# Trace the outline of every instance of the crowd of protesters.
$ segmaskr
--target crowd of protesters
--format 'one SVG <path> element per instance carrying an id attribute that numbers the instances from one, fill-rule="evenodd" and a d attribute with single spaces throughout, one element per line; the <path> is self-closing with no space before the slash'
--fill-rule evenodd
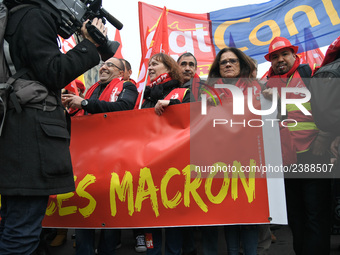
<path id="1" fill-rule="evenodd" d="M 206 81 L 202 81 L 197 74 L 197 61 L 194 55 L 188 52 L 181 55 L 176 62 L 168 55 L 161 53 L 151 56 L 148 67 L 150 83 L 134 102 L 136 108 L 154 108 L 156 114 L 161 115 L 169 105 L 200 100 L 201 86 L 206 82 L 223 84 L 227 78 L 228 83 L 238 87 L 246 94 L 248 87 L 252 87 L 254 95 L 262 93 L 265 98 L 271 100 L 273 96 L 273 88 L 277 88 L 278 99 L 281 95 L 281 88 L 288 87 L 306 86 L 299 70 L 300 60 L 297 54 L 298 47 L 291 44 L 286 38 L 276 37 L 270 44 L 268 54 L 263 57 L 271 63 L 266 83 L 262 83 L 256 78 L 257 68 L 256 61 L 236 48 L 224 48 L 217 55 L 212 64 Z M 293 178 L 285 178 L 288 220 L 293 236 L 293 247 L 296 254 L 330 254 L 331 179 Z M 282 144 L 282 157 L 285 164 L 299 163 L 308 164 L 330 163 L 330 156 L 327 152 L 333 140 L 335 144 L 340 140 L 333 135 L 317 129 L 311 114 L 308 118 L 299 116 L 300 112 L 295 109 L 290 111 L 288 107 L 286 115 L 279 115 L 281 119 L 293 118 L 298 120 L 299 129 L 280 126 L 280 132 L 282 143 L 289 143 L 289 151 L 286 145 Z M 144 233 L 139 233 L 135 248 L 140 247 L 139 252 L 145 252 L 149 254 L 162 254 L 162 239 L 165 238 L 165 254 L 180 254 L 193 255 L 198 253 L 194 235 L 197 230 L 201 233 L 203 254 L 218 254 L 218 228 L 213 226 L 206 227 L 172 228 L 165 228 L 165 237 L 162 238 L 162 230 L 158 228 L 144 229 L 147 237 L 152 239 L 153 246 L 146 248 Z M 269 225 L 262 225 L 233 225 L 224 227 L 226 245 L 228 254 L 237 254 L 241 252 L 246 255 L 267 254 L 270 244 L 276 237 L 271 234 Z M 221 99 L 228 98 L 232 94 L 226 89 L 216 89 Z M 115 254 L 115 249 L 119 244 L 120 240 L 115 237 L 111 241 L 112 248 L 110 254 Z M 102 68 L 119 70 L 120 65 L 104 64 Z M 77 254 L 94 254 L 95 248 L 91 241 L 91 253 L 78 252 L 78 240 L 76 246 Z M 82 107 L 83 99 L 79 98 L 79 102 L 74 107 L 86 110 L 88 103 Z M 179 99 L 171 99 L 174 93 L 180 94 Z M 120 79 L 129 81 L 128 75 L 124 78 L 123 72 Z M 66 99 L 63 103 L 72 104 L 72 100 Z M 312 77 L 312 71 L 307 69 L 308 77 Z M 82 236 L 76 232 L 76 241 Z M 67 94 L 65 98 L 76 97 Z M 310 107 L 307 103 L 307 108 L 311 112 Z M 101 254 L 99 247 L 97 254 Z M 125 71 L 124 65 L 121 71 Z M 112 62 L 113 57 L 108 63 Z"/>

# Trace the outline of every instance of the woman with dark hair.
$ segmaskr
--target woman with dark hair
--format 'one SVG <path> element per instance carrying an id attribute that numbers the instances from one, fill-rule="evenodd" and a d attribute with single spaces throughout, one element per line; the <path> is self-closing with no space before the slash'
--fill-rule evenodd
<path id="1" fill-rule="evenodd" d="M 141 108 L 150 108 L 154 107 L 157 115 L 161 115 L 168 106 L 183 103 L 190 102 L 190 91 L 186 88 L 182 88 L 183 80 L 182 73 L 176 61 L 169 56 L 163 53 L 159 53 L 152 56 L 149 61 L 148 72 L 149 72 L 150 84 L 145 89 L 143 100 Z M 165 228 L 165 233 L 166 237 L 165 242 L 165 254 L 181 255 L 182 241 L 182 228 L 171 227 L 169 228 Z M 158 255 L 162 254 L 162 228 L 153 228 L 151 229 L 146 229 L 146 242 L 150 244 L 152 240 L 152 247 L 148 247 L 147 254 Z"/>
<path id="2" fill-rule="evenodd" d="M 248 92 L 247 88 L 253 88 L 253 94 L 256 95 L 261 92 L 261 88 L 259 84 L 256 80 L 255 73 L 256 67 L 254 61 L 240 50 L 236 48 L 223 48 L 217 55 L 213 63 L 209 72 L 208 79 L 208 84 L 232 84 L 238 87 L 242 90 L 245 96 Z M 257 225 L 233 225 L 224 227 L 225 237 L 227 244 L 227 250 L 229 255 L 239 255 L 240 243 L 242 243 L 243 250 L 243 254 L 248 255 L 257 255 L 258 233 L 258 229 Z M 229 97 L 233 94 L 227 89 L 217 89 L 221 97 Z"/>
<path id="3" fill-rule="evenodd" d="M 240 50 L 236 48 L 223 48 L 217 55 L 212 64 L 208 76 L 208 84 L 215 84 L 217 83 L 222 84 L 232 84 L 238 87 L 242 90 L 244 95 L 248 94 L 247 93 L 247 88 L 252 87 L 254 94 L 260 94 L 261 88 L 259 84 L 256 80 L 255 74 L 256 66 L 254 62 L 250 57 L 245 54 Z M 217 90 L 221 97 L 231 97 L 231 92 L 227 89 L 222 88 Z"/>
<path id="4" fill-rule="evenodd" d="M 245 54 L 237 48 L 223 48 L 216 56 L 211 66 L 209 73 L 208 78 L 253 78 L 253 72 L 256 68 L 254 62 Z M 226 60 L 231 60 L 227 63 Z"/>

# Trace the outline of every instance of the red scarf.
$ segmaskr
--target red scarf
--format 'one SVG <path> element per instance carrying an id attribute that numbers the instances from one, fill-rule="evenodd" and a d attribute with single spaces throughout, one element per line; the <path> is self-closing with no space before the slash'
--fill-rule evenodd
<path id="1" fill-rule="evenodd" d="M 111 96 L 113 89 L 123 80 L 120 78 L 115 78 L 107 85 L 101 94 L 99 98 L 99 100 L 104 101 L 111 102 Z M 90 87 L 85 96 L 85 99 L 89 99 L 95 90 L 100 84 L 98 81 L 97 83 Z M 118 94 L 117 95 L 118 97 Z"/>
<path id="2" fill-rule="evenodd" d="M 124 82 L 128 81 L 132 83 L 136 86 L 137 83 L 135 83 L 137 82 L 132 79 L 130 77 L 129 80 L 127 80 Z"/>
<path id="3" fill-rule="evenodd" d="M 279 88 L 286 87 L 287 85 L 288 80 L 294 73 L 297 69 L 300 63 L 300 59 L 297 55 L 296 58 L 296 59 L 292 67 L 287 73 L 280 75 L 276 75 L 273 70 L 271 66 L 268 73 L 268 75 L 269 79 L 266 86 L 268 87 L 266 88 L 275 88 L 273 87 Z M 280 94 L 280 89 L 279 92 Z"/>
<path id="4" fill-rule="evenodd" d="M 257 81 L 255 80 L 250 80 L 246 78 L 239 78 L 236 83 L 235 86 L 241 89 L 244 95 L 247 95 L 248 91 L 247 87 L 248 88 L 253 88 L 253 93 L 254 95 L 262 93 L 261 92 L 261 87 Z M 224 93 L 224 96 L 229 97 L 233 96 L 229 90 L 230 89 L 226 89 L 222 88 L 224 89 L 215 89 L 218 91 Z M 220 78 L 217 82 L 217 84 L 224 84 L 223 80 L 221 79 Z"/>
<path id="5" fill-rule="evenodd" d="M 296 59 L 292 67 L 287 73 L 280 75 L 276 75 L 274 72 L 272 67 L 270 67 L 268 74 L 269 79 L 270 78 L 274 78 L 289 79 L 290 77 L 296 70 L 300 64 L 300 60 L 299 56 L 296 55 Z"/>
<path id="6" fill-rule="evenodd" d="M 152 87 L 151 88 L 159 84 L 167 82 L 171 80 L 171 78 L 169 74 L 168 73 L 164 73 L 160 75 L 159 75 L 153 82 L 146 86 Z"/>
<path id="7" fill-rule="evenodd" d="M 165 83 L 171 80 L 172 80 L 169 74 L 168 73 L 164 73 L 164 74 L 159 75 L 152 83 L 146 86 L 145 90 L 151 90 L 151 88 L 160 84 Z M 138 109 L 140 102 L 142 94 L 143 93 L 139 93 L 134 109 Z M 144 101 L 145 95 L 144 93 L 143 103 Z M 154 88 L 154 90 L 157 90 L 157 88 Z"/>

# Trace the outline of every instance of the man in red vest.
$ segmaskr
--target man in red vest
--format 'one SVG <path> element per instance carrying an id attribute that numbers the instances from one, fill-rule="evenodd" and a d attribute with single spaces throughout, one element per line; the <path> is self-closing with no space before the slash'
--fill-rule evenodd
<path id="1" fill-rule="evenodd" d="M 63 95 L 63 103 L 74 109 L 83 109 L 85 114 L 91 113 L 90 114 L 128 110 L 133 109 L 138 95 L 136 87 L 132 82 L 122 80 L 124 72 L 124 64 L 120 59 L 113 57 L 102 63 L 99 72 L 99 81 L 89 88 L 84 98 L 71 94 Z M 76 254 L 78 255 L 94 253 L 95 235 L 95 229 L 76 229 Z M 101 233 L 98 249 L 98 254 L 115 254 L 115 250 L 120 240 L 119 237 L 119 230 L 111 229 L 103 229 Z"/>
<path id="2" fill-rule="evenodd" d="M 288 136 L 281 140 L 291 139 L 292 143 L 294 147 L 291 152 L 297 155 L 295 164 L 290 165 L 293 170 L 296 166 L 296 173 L 285 174 L 285 181 L 287 204 L 288 222 L 293 234 L 293 246 L 296 254 L 329 254 L 330 250 L 330 212 L 331 208 L 330 191 L 331 186 L 330 179 L 325 178 L 312 172 L 317 166 L 328 166 L 329 162 L 329 156 L 327 153 L 330 143 L 331 137 L 326 133 L 319 130 L 315 124 L 312 115 L 306 115 L 294 104 L 286 104 L 287 113 L 283 117 L 288 128 Z M 264 97 L 271 98 L 274 88 L 278 89 L 278 97 L 281 97 L 281 89 L 286 87 L 301 88 L 307 88 L 303 79 L 311 76 L 311 69 L 308 75 L 302 75 L 299 57 L 296 55 L 298 47 L 293 45 L 285 38 L 276 36 L 270 44 L 268 54 L 265 55 L 266 60 L 271 61 L 271 67 L 268 74 L 269 79 L 266 85 L 267 89 L 263 91 Z M 300 92 L 286 94 L 287 99 L 302 99 L 307 95 Z M 311 113 L 310 102 L 302 104 Z"/>

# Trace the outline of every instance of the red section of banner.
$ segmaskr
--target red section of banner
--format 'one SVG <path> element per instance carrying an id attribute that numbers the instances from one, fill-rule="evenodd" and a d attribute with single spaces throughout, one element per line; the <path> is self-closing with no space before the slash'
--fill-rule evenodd
<path id="1" fill-rule="evenodd" d="M 199 113 L 194 118 L 190 118 L 190 107 L 191 113 L 200 111 L 200 103 L 192 103 L 168 107 L 164 114 L 160 117 L 155 114 L 153 109 L 136 110 L 77 117 L 72 120 L 71 150 L 76 186 L 76 192 L 51 197 L 43 224 L 44 226 L 73 228 L 78 227 L 94 228 L 111 227 L 126 228 L 158 226 L 178 226 L 241 223 L 259 223 L 268 222 L 269 212 L 266 179 L 247 176 L 236 178 L 199 178 L 195 172 L 195 166 L 190 164 L 190 134 L 196 138 L 209 131 L 206 125 L 201 125 L 202 117 Z M 225 163 L 240 161 L 242 165 L 254 158 L 258 165 L 262 150 L 258 138 L 261 128 L 253 132 L 246 128 L 228 132 L 223 131 L 222 135 L 231 143 L 238 142 L 238 148 L 242 148 L 242 156 L 237 155 L 235 148 L 230 144 L 226 144 L 221 151 Z M 209 150 L 206 139 L 199 139 L 197 145 Z M 215 145 L 209 151 L 217 155 L 216 151 L 221 149 Z M 206 159 L 211 154 L 205 154 Z M 254 148 L 257 155 L 253 155 Z"/>
<path id="2" fill-rule="evenodd" d="M 215 57 L 215 50 L 212 42 L 211 33 L 211 25 L 207 13 L 203 14 L 195 14 L 185 13 L 167 9 L 167 27 L 169 50 L 169 54 L 176 60 L 182 53 L 191 52 L 197 58 L 198 64 L 198 70 L 197 72 L 200 76 L 209 74 L 208 73 L 209 68 Z M 162 12 L 162 8 L 140 2 L 139 3 L 139 12 L 140 36 L 142 51 L 142 59 L 144 60 L 147 55 L 157 27 Z M 145 78 L 146 70 L 141 64 L 138 82 L 142 81 Z"/>
<path id="3" fill-rule="evenodd" d="M 246 106 L 244 115 L 237 115 L 233 114 L 233 101 L 231 98 L 222 100 L 222 104 L 217 107 L 213 106 L 208 106 L 207 115 L 201 115 L 201 108 L 192 107 L 190 114 L 191 121 L 190 148 L 190 162 L 196 169 L 201 171 L 200 175 L 208 181 L 213 178 L 212 193 L 208 197 L 212 198 L 217 202 L 224 197 L 223 192 L 228 191 L 222 204 L 228 208 L 228 214 L 227 219 L 228 223 L 243 223 L 266 222 L 269 216 L 268 209 L 266 178 L 265 173 L 257 172 L 250 170 L 252 166 L 260 168 L 265 165 L 264 149 L 262 131 L 262 119 L 256 115 L 251 113 Z M 253 96 L 253 104 L 256 109 L 261 109 L 260 104 L 259 97 Z M 218 211 L 212 211 L 211 214 L 218 219 Z M 222 180 L 226 186 L 223 190 L 221 187 Z M 251 212 L 255 214 L 251 216 L 245 216 Z M 210 165 L 214 167 L 213 169 L 209 170 Z M 195 171 L 192 176 L 196 176 Z"/>

